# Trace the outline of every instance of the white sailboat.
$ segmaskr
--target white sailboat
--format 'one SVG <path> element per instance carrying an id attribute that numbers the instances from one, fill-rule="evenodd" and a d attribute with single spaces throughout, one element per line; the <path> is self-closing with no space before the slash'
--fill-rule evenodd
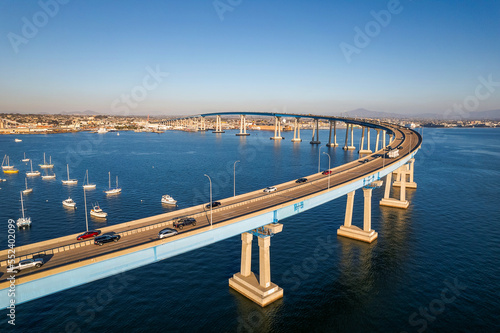
<path id="1" fill-rule="evenodd" d="M 16 225 L 17 223 L 18 228 L 23 228 L 32 226 L 31 225 L 31 219 L 30 217 L 26 217 L 24 211 L 25 211 L 23 203 L 23 199 L 22 192 L 20 192 L 21 199 L 22 217 L 18 219 Z"/>
<path id="2" fill-rule="evenodd" d="M 69 208 L 76 209 L 76 202 L 74 202 L 69 196 L 68 199 L 63 200 L 62 202 L 63 206 Z"/>
<path id="3" fill-rule="evenodd" d="M 20 139 L 16 138 L 15 141 L 16 142 L 22 142 L 22 139 Z"/>
<path id="4" fill-rule="evenodd" d="M 84 179 L 84 183 L 83 188 L 86 189 L 94 189 L 96 188 L 96 184 L 91 184 L 89 183 L 88 170 L 86 170 L 86 175 Z M 85 180 L 87 180 L 87 184 L 85 184 Z"/>
<path id="5" fill-rule="evenodd" d="M 25 190 L 22 191 L 23 194 L 27 194 L 32 192 L 33 190 L 32 188 L 28 188 L 27 183 L 27 178 L 25 178 L 25 186 L 26 186 Z"/>
<path id="6" fill-rule="evenodd" d="M 66 185 L 70 185 L 77 184 L 78 180 L 76 179 L 70 179 L 69 176 L 69 166 L 67 163 L 67 171 L 68 179 L 66 180 L 62 180 L 62 184 Z"/>
<path id="7" fill-rule="evenodd" d="M 32 165 L 32 161 L 30 160 L 31 171 L 26 173 L 27 176 L 30 177 L 40 176 L 40 172 L 38 170 L 34 171 L 33 170 Z"/>
<path id="8" fill-rule="evenodd" d="M 24 159 L 23 157 L 22 162 L 27 162 L 31 160 L 28 158 L 26 158 L 26 155 L 24 151 Z"/>
<path id="9" fill-rule="evenodd" d="M 14 169 L 14 165 L 10 165 L 9 155 L 4 155 L 4 157 L 2 163 L 2 168 L 3 170 L 7 170 Z"/>
<path id="10" fill-rule="evenodd" d="M 93 207 L 90 212 L 90 215 L 99 218 L 107 218 L 107 216 L 108 214 L 101 209 L 98 203 L 97 203 L 93 205 Z"/>
<path id="11" fill-rule="evenodd" d="M 108 172 L 109 178 L 109 189 L 107 191 L 103 191 L 108 195 L 113 194 L 119 194 L 121 192 L 121 188 L 118 187 L 118 176 L 116 176 L 116 186 L 115 188 L 111 188 L 110 177 L 110 172 Z"/>
<path id="12" fill-rule="evenodd" d="M 45 180 L 49 180 L 54 179 L 56 178 L 56 174 L 54 173 L 50 175 L 48 173 L 47 169 L 45 169 L 45 173 L 47 174 L 43 175 L 42 174 L 42 179 Z"/>
<path id="13" fill-rule="evenodd" d="M 40 168 L 44 169 L 49 168 L 53 168 L 54 165 L 51 162 L 51 155 L 49 158 L 50 161 L 47 165 L 46 161 L 45 154 L 44 152 L 44 163 L 39 165 L 40 167 Z"/>

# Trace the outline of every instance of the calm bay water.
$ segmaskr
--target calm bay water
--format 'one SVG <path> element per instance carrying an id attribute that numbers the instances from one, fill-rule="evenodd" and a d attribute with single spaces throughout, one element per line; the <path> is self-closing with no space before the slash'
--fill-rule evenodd
<path id="1" fill-rule="evenodd" d="M 153 332 L 157 331 L 176 332 L 401 332 L 448 332 L 471 331 L 498 332 L 500 327 L 500 264 L 500 209 L 498 203 L 500 183 L 500 131 L 496 129 L 424 129 L 424 145 L 416 157 L 415 178 L 419 189 L 408 190 L 409 208 L 405 210 L 378 207 L 384 189 L 375 189 L 372 208 L 372 226 L 379 234 L 378 240 L 371 245 L 336 237 L 336 229 L 343 223 L 345 202 L 342 198 L 282 221 L 285 230 L 272 238 L 271 253 L 272 280 L 284 289 L 284 298 L 263 309 L 228 288 L 228 278 L 239 271 L 241 238 L 235 237 L 207 247 L 112 277 L 81 286 L 17 306 L 16 329 L 25 332 Z M 233 130 L 221 135 L 172 131 L 160 135 L 126 132 L 101 135 L 87 133 L 19 136 L 24 142 L 14 143 L 14 136 L 0 136 L 0 154 L 7 154 L 20 171 L 18 175 L 0 175 L 8 180 L 0 184 L 0 226 L 6 235 L 8 219 L 20 217 L 19 191 L 24 187 L 24 173 L 30 166 L 20 161 L 24 153 L 33 160 L 35 170 L 43 160 L 43 152 L 52 157 L 57 177 L 56 181 L 44 181 L 40 177 L 27 180 L 34 191 L 25 197 L 26 212 L 33 219 L 33 228 L 16 233 L 17 246 L 85 230 L 85 223 L 82 184 L 86 168 L 97 189 L 86 193 L 88 203 L 97 201 L 109 215 L 107 223 L 89 219 L 91 229 L 167 212 L 160 202 L 161 194 L 171 194 L 182 208 L 208 201 L 209 185 L 204 173 L 212 176 L 214 199 L 233 195 L 233 164 L 236 160 L 236 193 L 243 193 L 318 172 L 318 147 L 309 144 L 310 132 L 304 131 L 302 144 L 290 143 L 292 134 L 288 132 L 282 142 L 270 141 L 270 132 L 252 132 L 250 137 L 236 137 Z M 330 153 L 335 166 L 357 158 L 356 153 L 325 147 L 327 132 L 321 130 L 322 152 Z M 117 174 L 123 194 L 107 199 L 102 191 L 108 186 L 108 170 L 114 183 Z M 360 189 L 356 194 L 353 224 L 362 225 L 362 193 Z M 66 163 L 70 163 L 70 176 L 79 180 L 77 187 L 61 186 L 61 179 L 66 178 Z M 78 209 L 74 212 L 63 209 L 61 202 L 69 196 L 77 202 Z M 258 247 L 254 244 L 253 271 L 258 272 Z M 0 332 L 9 329 L 6 315 L 0 325 Z M 321 155 L 322 170 L 328 167 L 328 157 Z M 0 248 L 6 248 L 7 237 L 0 237 Z M 338 138 L 342 141 L 344 131 L 339 131 Z"/>

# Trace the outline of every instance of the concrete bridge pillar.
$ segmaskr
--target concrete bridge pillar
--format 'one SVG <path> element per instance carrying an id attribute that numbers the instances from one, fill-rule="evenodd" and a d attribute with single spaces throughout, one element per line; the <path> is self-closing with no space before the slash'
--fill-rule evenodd
<path id="1" fill-rule="evenodd" d="M 280 140 L 284 139 L 281 135 L 281 125 L 280 118 L 281 117 L 275 116 L 275 124 L 274 137 L 269 138 L 272 140 Z"/>
<path id="2" fill-rule="evenodd" d="M 259 255 L 259 277 L 251 271 L 251 259 L 252 243 L 253 237 L 252 233 L 243 233 L 241 237 L 242 241 L 241 272 L 235 274 L 229 280 L 229 286 L 251 300 L 263 307 L 283 297 L 283 289 L 278 286 L 271 281 L 270 252 L 270 244 L 271 236 L 282 231 L 283 224 L 273 223 L 252 231 L 258 235 Z"/>
<path id="3" fill-rule="evenodd" d="M 354 195 L 355 191 L 350 192 L 347 196 L 347 200 L 345 218 L 344 225 L 339 227 L 337 231 L 337 235 L 369 243 L 373 242 L 378 237 L 378 233 L 371 229 L 371 204 L 372 188 L 363 188 L 364 196 L 364 212 L 363 229 L 352 225 L 352 215 L 354 203 Z"/>
<path id="4" fill-rule="evenodd" d="M 378 151 L 379 149 L 379 141 L 380 129 L 376 129 L 377 132 L 376 139 L 375 151 Z"/>
<path id="5" fill-rule="evenodd" d="M 353 137 L 353 128 L 354 124 L 348 124 L 347 122 L 346 127 L 346 135 L 345 146 L 342 148 L 345 150 L 355 150 L 354 142 Z M 351 141 L 350 146 L 348 146 L 349 136 L 349 131 L 350 129 L 350 133 Z"/>
<path id="6" fill-rule="evenodd" d="M 312 139 L 310 142 L 310 144 L 321 144 L 321 142 L 319 140 L 319 119 L 315 119 L 314 122 L 315 123 L 313 128 L 313 132 Z M 315 139 L 315 135 L 316 133 L 316 137 Z"/>
<path id="7" fill-rule="evenodd" d="M 389 173 L 386 177 L 386 186 L 385 190 L 384 197 L 380 202 L 380 206 L 386 206 L 390 207 L 407 209 L 410 203 L 406 199 L 406 177 L 408 165 L 403 165 L 397 170 L 399 175 L 396 177 L 400 178 L 399 184 L 400 188 L 400 195 L 399 199 L 390 198 L 390 190 L 393 184 L 391 184 L 392 180 L 392 173 Z"/>
<path id="8" fill-rule="evenodd" d="M 222 124 L 221 117 L 220 115 L 216 115 L 216 126 L 215 131 L 211 132 L 214 133 L 225 133 L 222 129 Z"/>
<path id="9" fill-rule="evenodd" d="M 303 140 L 300 137 L 300 123 L 298 118 L 295 118 L 294 127 L 294 136 L 292 140 L 290 141 L 295 142 L 300 142 Z"/>
<path id="10" fill-rule="evenodd" d="M 235 135 L 237 136 L 246 136 L 251 135 L 246 132 L 246 119 L 244 114 L 240 115 L 240 132 Z"/>
<path id="11" fill-rule="evenodd" d="M 404 176 L 405 180 L 405 184 L 406 188 L 411 188 L 416 190 L 417 186 L 416 182 L 414 182 L 414 166 L 415 158 L 414 160 L 413 158 L 409 160 L 407 165 L 405 165 L 406 169 L 405 176 Z M 395 182 L 394 180 L 393 187 L 400 187 L 402 182 L 403 174 L 398 170 L 398 177 Z M 409 176 L 409 180 L 406 176 L 406 175 Z"/>
<path id="12" fill-rule="evenodd" d="M 354 124 L 351 124 L 350 134 L 351 138 L 349 139 L 351 139 L 351 143 L 349 147 L 348 146 L 348 150 L 355 150 L 354 141 L 353 132 Z"/>
<path id="13" fill-rule="evenodd" d="M 329 121 L 330 125 L 329 137 L 329 141 L 327 145 L 329 147 L 334 147 L 338 146 L 337 142 L 336 141 L 336 121 Z M 332 143 L 331 139 L 332 135 L 332 124 L 333 122 L 334 136 L 334 142 Z"/>
<path id="14" fill-rule="evenodd" d="M 372 153 L 371 149 L 370 148 L 370 138 L 369 127 L 362 127 L 362 133 L 360 149 L 358 152 L 360 154 L 368 154 Z M 368 148 L 364 149 L 364 142 L 365 132 L 365 128 L 366 128 L 367 132 L 367 147 Z"/>

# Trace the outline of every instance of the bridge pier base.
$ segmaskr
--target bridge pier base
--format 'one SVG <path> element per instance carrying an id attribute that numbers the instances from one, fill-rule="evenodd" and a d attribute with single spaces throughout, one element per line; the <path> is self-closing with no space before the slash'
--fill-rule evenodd
<path id="1" fill-rule="evenodd" d="M 310 142 L 310 144 L 321 144 L 321 142 L 319 140 L 319 121 L 320 120 L 316 119 L 314 120 L 315 124 L 313 128 L 312 139 Z M 315 139 L 315 135 L 316 133 L 316 137 Z"/>
<path id="2" fill-rule="evenodd" d="M 259 277 L 251 271 L 251 258 L 253 234 L 248 232 L 241 234 L 242 243 L 241 266 L 241 271 L 235 274 L 229 280 L 229 286 L 244 296 L 263 307 L 283 297 L 283 289 L 271 282 L 270 253 L 270 245 L 271 235 L 282 231 L 282 224 L 276 224 L 270 224 L 258 229 L 259 261 Z"/>
<path id="3" fill-rule="evenodd" d="M 399 200 L 394 198 L 390 198 L 390 190 L 392 186 L 392 173 L 387 174 L 386 179 L 386 185 L 385 189 L 384 198 L 380 201 L 379 205 L 396 208 L 408 209 L 409 203 L 406 199 L 406 173 L 407 165 L 404 165 L 398 169 L 398 173 L 399 171 L 401 176 L 400 187 L 400 196 Z"/>
<path id="4" fill-rule="evenodd" d="M 364 214 L 363 229 L 352 225 L 352 217 L 354 201 L 355 190 L 347 194 L 347 200 L 345 218 L 344 225 L 339 227 L 337 231 L 337 235 L 369 243 L 373 242 L 374 240 L 378 238 L 378 233 L 371 229 L 371 206 L 372 188 L 363 188 L 364 196 Z"/>
<path id="5" fill-rule="evenodd" d="M 330 121 L 329 141 L 326 146 L 330 147 L 334 147 L 338 146 L 338 144 L 336 138 L 336 121 L 333 121 L 334 136 L 334 140 L 333 144 L 331 140 L 332 134 L 332 121 Z"/>
<path id="6" fill-rule="evenodd" d="M 296 119 L 295 117 L 294 132 L 294 136 L 292 140 L 290 141 L 295 142 L 302 142 L 302 139 L 300 137 L 300 124 L 297 117 Z"/>
<path id="7" fill-rule="evenodd" d="M 274 137 L 269 138 L 272 140 L 281 140 L 285 138 L 281 136 L 281 128 L 280 117 L 275 116 L 275 124 Z"/>
<path id="8" fill-rule="evenodd" d="M 354 124 L 347 124 L 346 129 L 346 135 L 345 146 L 342 148 L 345 150 L 355 150 L 356 148 L 354 145 L 353 132 L 353 128 Z M 350 146 L 348 146 L 349 130 L 349 126 L 350 128 L 350 135 L 351 139 L 350 142 Z"/>
<path id="9" fill-rule="evenodd" d="M 362 127 L 362 133 L 360 149 L 358 152 L 360 154 L 371 154 L 372 152 L 370 148 L 370 135 L 369 128 L 367 127 Z M 367 147 L 368 148 L 364 149 L 364 146 L 365 130 L 366 128 L 367 136 Z"/>

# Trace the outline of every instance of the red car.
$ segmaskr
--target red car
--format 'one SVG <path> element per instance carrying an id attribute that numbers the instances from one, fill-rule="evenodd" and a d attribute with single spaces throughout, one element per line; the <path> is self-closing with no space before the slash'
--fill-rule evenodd
<path id="1" fill-rule="evenodd" d="M 327 175 L 332 174 L 332 171 L 330 170 L 326 170 L 322 172 L 323 175 Z"/>
<path id="2" fill-rule="evenodd" d="M 101 232 L 100 230 L 91 230 L 82 234 L 77 237 L 77 240 L 81 240 L 98 236 Z"/>

